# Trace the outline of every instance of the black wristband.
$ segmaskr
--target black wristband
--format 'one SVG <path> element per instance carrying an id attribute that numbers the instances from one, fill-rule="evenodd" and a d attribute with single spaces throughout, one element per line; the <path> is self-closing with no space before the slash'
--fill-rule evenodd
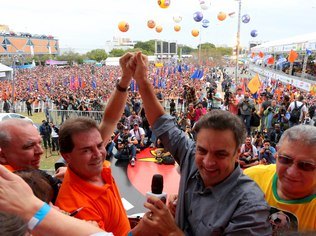
<path id="1" fill-rule="evenodd" d="M 116 84 L 116 89 L 121 92 L 127 92 L 128 91 L 128 87 L 126 88 L 121 87 L 119 84 L 120 80 L 118 80 Z"/>

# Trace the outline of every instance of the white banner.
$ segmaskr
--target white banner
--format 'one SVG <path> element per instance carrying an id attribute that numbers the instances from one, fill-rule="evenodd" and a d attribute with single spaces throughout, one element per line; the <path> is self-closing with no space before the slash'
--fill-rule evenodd
<path id="1" fill-rule="evenodd" d="M 299 79 L 297 79 L 291 76 L 274 72 L 271 70 L 253 65 L 249 65 L 249 69 L 265 77 L 270 78 L 273 80 L 277 80 L 283 82 L 281 83 L 289 84 L 293 85 L 298 88 L 309 92 L 311 88 L 312 84 L 313 83 L 303 81 Z"/>
<path id="2" fill-rule="evenodd" d="M 0 72 L 0 77 L 5 77 L 6 76 L 5 72 Z"/>

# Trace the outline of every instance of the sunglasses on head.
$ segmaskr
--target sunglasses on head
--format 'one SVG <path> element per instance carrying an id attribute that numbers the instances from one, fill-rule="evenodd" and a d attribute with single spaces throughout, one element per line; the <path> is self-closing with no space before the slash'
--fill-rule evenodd
<path id="1" fill-rule="evenodd" d="M 316 164 L 314 163 L 302 161 L 299 161 L 295 162 L 292 158 L 282 155 L 278 154 L 278 162 L 284 165 L 291 165 L 295 163 L 299 170 L 306 171 L 310 172 L 315 170 L 316 168 Z"/>

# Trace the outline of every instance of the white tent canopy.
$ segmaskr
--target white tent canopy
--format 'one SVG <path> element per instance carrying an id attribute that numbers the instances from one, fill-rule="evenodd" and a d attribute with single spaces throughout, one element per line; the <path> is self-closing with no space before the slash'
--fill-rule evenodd
<path id="1" fill-rule="evenodd" d="M 8 80 L 12 79 L 13 69 L 7 66 L 0 63 L 0 80 Z"/>

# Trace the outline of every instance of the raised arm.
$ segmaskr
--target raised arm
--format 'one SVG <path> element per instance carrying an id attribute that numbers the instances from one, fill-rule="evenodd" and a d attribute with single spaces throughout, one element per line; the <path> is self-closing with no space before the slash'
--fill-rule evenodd
<path id="1" fill-rule="evenodd" d="M 128 94 L 128 89 L 134 70 L 132 70 L 131 58 L 133 57 L 133 53 L 125 53 L 120 59 L 120 65 L 122 72 L 122 77 L 118 82 L 112 94 L 106 107 L 103 115 L 103 119 L 100 125 L 101 134 L 104 141 L 108 140 L 113 132 L 114 132 L 115 128 L 123 113 L 125 105 L 127 100 Z"/>
<path id="2" fill-rule="evenodd" d="M 153 87 L 148 78 L 148 61 L 146 56 L 141 54 L 141 52 L 137 52 L 133 58 L 133 62 L 135 67 L 135 71 L 134 76 L 133 76 L 137 83 L 139 88 L 139 92 L 142 98 L 144 108 L 146 112 L 146 116 L 148 120 L 150 125 L 153 126 L 153 125 L 157 119 L 158 118 L 165 113 L 163 108 L 160 103 L 155 94 L 154 91 Z"/>

